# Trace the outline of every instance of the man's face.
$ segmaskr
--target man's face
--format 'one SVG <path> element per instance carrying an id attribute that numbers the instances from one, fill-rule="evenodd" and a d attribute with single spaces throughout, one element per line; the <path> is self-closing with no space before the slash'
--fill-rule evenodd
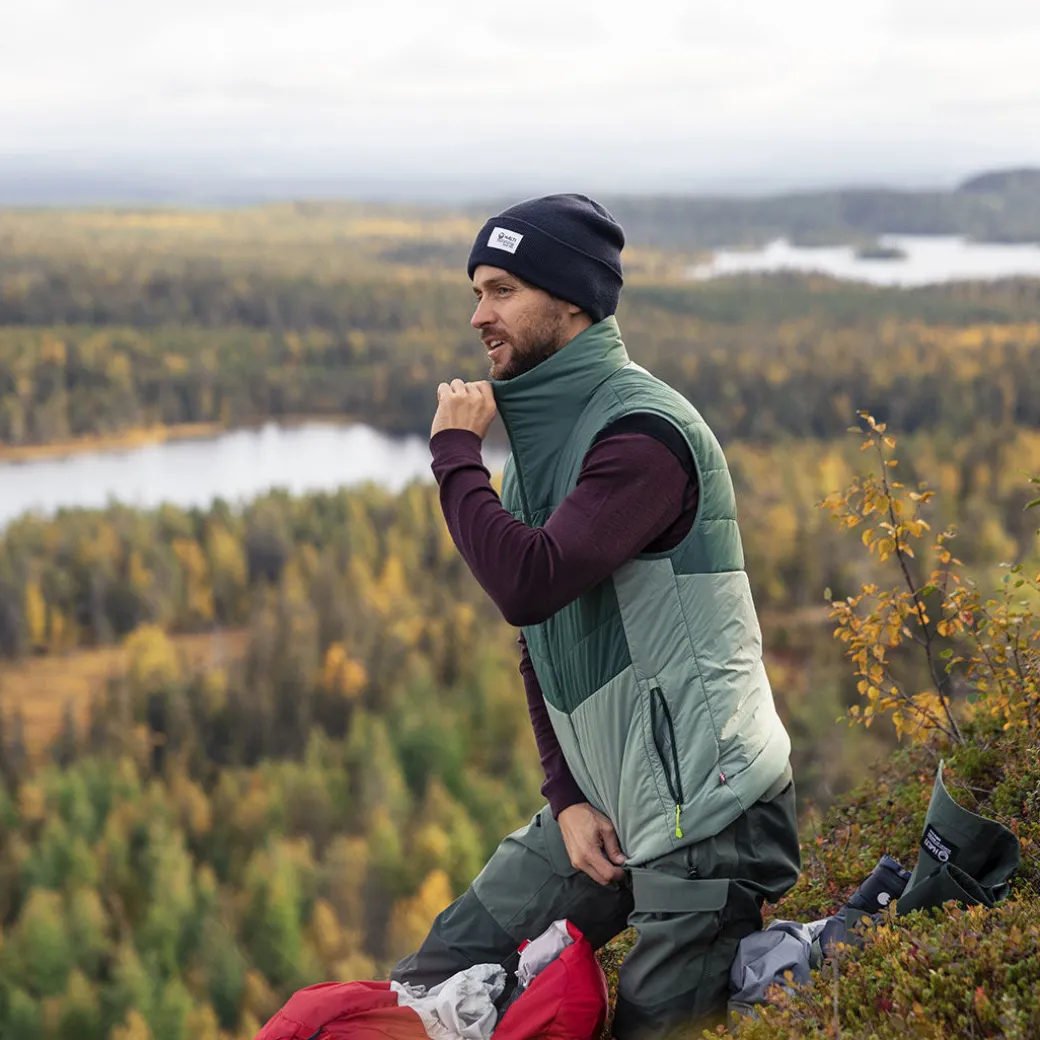
<path id="1" fill-rule="evenodd" d="M 479 331 L 490 361 L 490 378 L 497 380 L 511 379 L 544 361 L 568 342 L 572 335 L 571 326 L 574 307 L 527 283 L 504 270 L 486 265 L 479 265 L 473 273 L 473 288 L 477 305 L 470 323 Z"/>

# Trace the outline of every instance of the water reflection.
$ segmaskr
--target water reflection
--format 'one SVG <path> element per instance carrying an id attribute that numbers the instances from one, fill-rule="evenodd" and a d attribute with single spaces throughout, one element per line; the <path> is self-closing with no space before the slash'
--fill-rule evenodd
<path id="1" fill-rule="evenodd" d="M 28 510 L 49 514 L 62 507 L 103 507 L 112 501 L 149 509 L 167 501 L 184 507 L 209 505 L 217 496 L 235 504 L 277 487 L 297 495 L 373 481 L 395 492 L 414 479 L 432 480 L 427 439 L 419 437 L 393 438 L 364 425 L 340 425 L 310 422 L 286 428 L 271 422 L 259 428 L 233 431 L 212 439 L 173 441 L 126 450 L 79 454 L 60 459 L 0 464 L 0 527 Z M 485 447 L 485 459 L 492 471 L 501 468 L 506 453 L 499 447 Z"/>
<path id="2" fill-rule="evenodd" d="M 865 281 L 880 285 L 909 286 L 956 280 L 989 279 L 1019 276 L 1040 276 L 1040 246 L 1033 244 L 976 243 L 957 236 L 924 236 L 888 235 L 878 238 L 879 245 L 904 253 L 901 258 L 879 259 L 859 256 L 851 246 L 813 248 L 794 246 L 780 238 L 761 250 L 745 251 L 718 250 L 710 263 L 691 267 L 688 272 L 691 278 L 702 279 L 742 273 L 789 270 L 824 273 L 839 278 Z"/>

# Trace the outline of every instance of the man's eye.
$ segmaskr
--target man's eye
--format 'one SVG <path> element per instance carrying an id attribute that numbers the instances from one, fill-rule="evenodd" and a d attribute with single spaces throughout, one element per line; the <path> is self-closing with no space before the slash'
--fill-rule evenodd
<path id="1" fill-rule="evenodd" d="M 497 295 L 501 296 L 508 295 L 512 290 L 508 287 L 499 287 L 496 291 Z"/>

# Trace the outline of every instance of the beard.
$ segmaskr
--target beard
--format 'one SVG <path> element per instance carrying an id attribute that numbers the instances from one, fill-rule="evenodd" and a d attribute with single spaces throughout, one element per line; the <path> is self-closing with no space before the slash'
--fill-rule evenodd
<path id="1" fill-rule="evenodd" d="M 510 349 L 508 359 L 500 365 L 491 362 L 489 377 L 495 380 L 509 380 L 534 368 L 557 352 L 567 342 L 566 319 L 562 314 L 545 314 L 521 331 L 506 340 Z"/>

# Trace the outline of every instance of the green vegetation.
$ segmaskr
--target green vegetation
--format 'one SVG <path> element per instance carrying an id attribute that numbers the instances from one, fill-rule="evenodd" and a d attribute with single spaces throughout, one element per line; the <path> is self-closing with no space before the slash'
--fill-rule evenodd
<path id="1" fill-rule="evenodd" d="M 1033 1037 L 1040 1018 L 1040 850 L 1040 773 L 1036 734 L 1005 733 L 968 728 L 968 743 L 949 754 L 944 772 L 951 791 L 966 808 L 999 820 L 1015 830 L 1022 844 L 1023 866 L 1014 879 L 1012 896 L 994 909 L 946 907 L 897 917 L 889 914 L 878 927 L 868 929 L 863 951 L 846 950 L 824 964 L 807 988 L 792 994 L 777 993 L 774 1004 L 762 1009 L 759 1021 L 743 1023 L 726 1035 L 744 1040 L 830 1036 L 897 1038 Z M 912 866 L 916 859 L 935 767 L 933 755 L 923 750 L 898 754 L 819 823 L 817 835 L 803 844 L 804 876 L 789 897 L 773 908 L 775 917 L 809 921 L 834 912 L 885 852 Z"/>
<path id="2" fill-rule="evenodd" d="M 455 554 L 428 488 L 414 487 L 396 498 L 374 491 L 296 501 L 275 497 L 258 502 L 244 519 L 229 520 L 219 508 L 198 521 L 205 553 L 193 539 L 192 518 L 166 510 L 149 517 L 127 511 L 63 521 L 87 523 L 88 537 L 66 544 L 89 574 L 107 574 L 128 537 L 130 582 L 101 592 L 98 620 L 124 618 L 126 665 L 95 701 L 83 727 L 68 713 L 46 763 L 32 764 L 20 742 L 17 715 L 7 714 L 0 737 L 0 1032 L 5 1040 L 33 1036 L 83 1036 L 136 1035 L 147 1026 L 152 1037 L 249 1036 L 295 987 L 330 977 L 370 977 L 414 946 L 435 912 L 468 883 L 502 835 L 538 805 L 540 773 L 517 669 L 515 641 Z M 199 673 L 186 666 L 158 622 L 170 623 L 165 611 L 180 611 L 181 622 L 244 613 L 252 636 L 244 659 Z M 160 615 L 132 623 L 136 591 Z M 37 534 L 62 540 L 62 520 Z M 105 615 L 105 604 L 129 607 L 132 615 Z"/>
<path id="3" fill-rule="evenodd" d="M 901 260 L 907 257 L 906 251 L 895 245 L 884 245 L 878 242 L 872 242 L 859 247 L 855 252 L 856 258 L 870 260 Z"/>

